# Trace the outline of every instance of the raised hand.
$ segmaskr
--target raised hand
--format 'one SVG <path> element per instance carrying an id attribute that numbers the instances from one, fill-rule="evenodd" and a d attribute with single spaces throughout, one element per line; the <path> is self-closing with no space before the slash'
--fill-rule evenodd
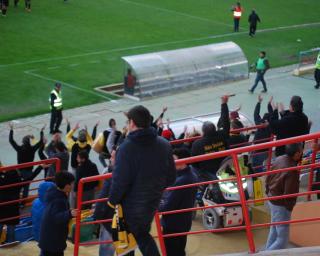
<path id="1" fill-rule="evenodd" d="M 261 102 L 263 101 L 263 98 L 261 94 L 259 94 L 258 97 L 258 102 L 262 103 Z"/>
<path id="2" fill-rule="evenodd" d="M 79 129 L 80 125 L 79 122 L 77 123 L 76 124 L 74 128 L 74 130 L 75 130 Z"/>

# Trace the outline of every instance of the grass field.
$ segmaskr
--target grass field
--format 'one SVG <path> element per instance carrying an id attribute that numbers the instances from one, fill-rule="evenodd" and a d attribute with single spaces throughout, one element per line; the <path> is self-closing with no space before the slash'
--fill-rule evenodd
<path id="1" fill-rule="evenodd" d="M 59 80 L 65 84 L 63 89 L 65 109 L 105 101 L 114 97 L 94 92 L 93 87 L 122 81 L 124 66 L 121 60 L 121 56 L 187 47 L 231 40 L 239 44 L 247 55 L 250 63 L 254 61 L 259 50 L 266 50 L 273 67 L 297 62 L 297 52 L 320 46 L 320 33 L 319 0 L 248 0 L 242 1 L 245 12 L 242 20 L 240 33 L 232 33 L 232 15 L 230 9 L 235 1 L 227 0 L 78 0 L 70 0 L 65 3 L 61 0 L 32 0 L 32 13 L 24 12 L 23 0 L 18 8 L 10 6 L 6 17 L 0 17 L 0 121 L 41 113 L 48 112 L 48 96 L 54 81 Z M 250 38 L 247 33 L 248 28 L 247 17 L 252 7 L 256 9 L 262 20 L 258 28 L 261 32 L 254 38 Z M 298 37 L 302 42 L 297 42 Z"/>

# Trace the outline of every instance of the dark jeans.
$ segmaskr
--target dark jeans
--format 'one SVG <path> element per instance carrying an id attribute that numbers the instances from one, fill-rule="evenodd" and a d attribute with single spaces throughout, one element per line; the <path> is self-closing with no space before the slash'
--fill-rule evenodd
<path id="1" fill-rule="evenodd" d="M 187 241 L 187 236 L 180 236 L 178 237 L 166 238 L 164 239 L 167 255 L 168 256 L 186 256 L 185 249 Z M 163 233 L 166 234 L 174 233 L 178 233 L 180 232 L 170 231 L 164 229 Z"/>
<path id="2" fill-rule="evenodd" d="M 263 85 L 264 91 L 267 91 L 266 83 L 264 79 L 264 76 L 265 72 L 258 70 L 257 69 L 257 73 L 254 85 L 252 86 L 251 91 L 253 92 L 257 86 L 259 82 L 260 81 L 261 81 Z"/>
<path id="3" fill-rule="evenodd" d="M 239 27 L 240 19 L 238 19 L 234 18 L 234 32 L 239 32 Z"/>
<path id="4" fill-rule="evenodd" d="M 250 36 L 255 35 L 256 29 L 257 25 L 256 27 L 256 24 L 250 24 L 249 34 Z"/>
<path id="5" fill-rule="evenodd" d="M 316 86 L 319 87 L 320 85 L 320 69 L 315 69 L 314 76 L 316 82 Z"/>
<path id="6" fill-rule="evenodd" d="M 51 110 L 51 114 L 50 127 L 50 132 L 53 132 L 59 129 L 60 125 L 62 121 L 62 110 Z"/>
<path id="7" fill-rule="evenodd" d="M 28 181 L 30 177 L 32 174 L 32 169 L 22 169 L 21 171 L 20 169 L 20 173 L 23 179 L 23 180 Z M 29 194 L 29 188 L 30 184 L 29 184 L 22 186 L 22 198 L 27 198 Z M 26 202 L 27 201 L 23 201 L 22 204 L 25 204 Z"/>
<path id="8" fill-rule="evenodd" d="M 160 256 L 160 254 L 156 244 L 154 240 L 150 234 L 149 235 L 149 231 L 141 232 L 141 231 L 138 233 L 132 232 L 136 240 L 140 250 L 143 256 Z M 127 256 L 134 256 L 135 254 L 134 252 L 130 252 Z"/>

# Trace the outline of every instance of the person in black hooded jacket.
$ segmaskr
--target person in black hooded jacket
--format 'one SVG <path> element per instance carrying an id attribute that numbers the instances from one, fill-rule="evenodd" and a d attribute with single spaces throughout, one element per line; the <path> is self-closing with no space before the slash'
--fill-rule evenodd
<path id="1" fill-rule="evenodd" d="M 303 102 L 300 96 L 292 96 L 290 103 L 289 111 L 284 112 L 284 109 L 280 109 L 281 114 L 282 118 L 278 121 L 278 111 L 276 108 L 273 113 L 272 118 L 270 121 L 270 128 L 272 133 L 276 135 L 278 140 L 304 135 L 309 133 L 310 129 L 308 118 L 303 112 Z M 281 146 L 276 148 L 276 156 L 285 155 L 285 146 Z"/>
<path id="2" fill-rule="evenodd" d="M 166 191 L 162 201 L 159 208 L 159 211 L 168 211 L 184 209 L 193 208 L 195 204 L 197 190 L 197 186 L 179 190 Z M 165 234 L 185 232 L 189 232 L 191 228 L 192 224 L 192 212 L 186 212 L 186 213 L 163 215 L 161 223 L 163 227 L 163 233 Z M 186 256 L 185 249 L 187 241 L 187 236 L 178 236 L 180 237 L 165 238 L 164 242 L 166 247 L 167 256 Z M 191 184 L 198 182 L 198 177 L 194 172 L 191 166 L 185 164 L 181 164 L 176 166 L 177 170 L 177 177 L 173 187 Z M 188 150 L 184 148 L 178 148 L 173 151 L 174 158 L 177 160 L 190 157 L 190 154 Z"/>
<path id="3" fill-rule="evenodd" d="M 99 173 L 96 164 L 92 163 L 90 159 L 89 160 L 89 155 L 87 151 L 83 150 L 78 153 L 77 158 L 78 166 L 76 170 L 74 190 L 75 194 L 78 190 L 78 184 L 80 180 L 81 179 L 87 177 L 99 175 Z M 82 201 L 86 201 L 93 200 L 94 198 L 95 193 L 95 189 L 98 185 L 98 181 L 93 181 L 95 182 L 91 182 L 84 184 Z M 89 209 L 91 208 L 91 204 L 85 204 L 82 209 Z"/>
<path id="4" fill-rule="evenodd" d="M 250 25 L 249 30 L 249 36 L 253 37 L 255 35 L 257 27 L 257 23 L 261 21 L 258 15 L 255 10 L 252 10 L 251 14 L 249 16 L 248 21 Z"/>
<path id="5" fill-rule="evenodd" d="M 193 143 L 191 152 L 193 156 L 207 154 L 225 150 L 229 148 L 228 144 L 230 127 L 229 112 L 227 103 L 230 96 L 222 96 L 221 112 L 221 116 L 219 121 L 220 125 L 223 129 L 217 131 L 215 125 L 210 122 L 204 122 L 202 129 L 203 133 L 203 137 L 197 140 Z M 211 160 L 194 163 L 193 166 L 198 170 L 199 176 L 205 179 L 216 179 L 216 173 L 220 166 L 220 165 L 224 158 L 217 158 Z"/>
<path id="6" fill-rule="evenodd" d="M 45 126 L 41 128 L 39 141 L 34 145 L 33 144 L 32 146 L 30 141 L 33 137 L 32 135 L 28 135 L 23 137 L 22 141 L 22 145 L 18 145 L 14 139 L 13 123 L 10 123 L 10 126 L 9 141 L 13 148 L 16 150 L 17 154 L 17 163 L 20 164 L 28 162 L 33 162 L 34 160 L 36 151 L 38 150 L 43 143 L 43 132 L 45 128 Z M 26 167 L 28 168 L 21 169 L 20 172 L 23 179 L 28 179 L 32 174 L 33 167 Z M 24 198 L 28 197 L 29 191 L 29 185 L 25 185 L 23 188 L 23 198 Z"/>
<path id="7" fill-rule="evenodd" d="M 175 181 L 176 171 L 172 153 L 172 149 L 168 141 L 158 136 L 156 130 L 151 125 L 151 116 L 149 110 L 142 106 L 135 106 L 127 112 L 129 134 L 117 151 L 116 156 L 115 167 L 113 171 L 112 184 L 110 192 L 109 202 L 113 205 L 121 204 L 123 208 L 124 218 L 127 224 L 128 230 L 132 233 L 136 240 L 140 250 L 144 256 L 156 256 L 160 255 L 156 244 L 149 232 L 150 232 L 151 224 L 160 201 L 164 189 Z"/>
<path id="8" fill-rule="evenodd" d="M 68 195 L 72 189 L 74 178 L 73 174 L 66 172 L 60 172 L 56 174 L 55 179 L 56 186 L 53 187 L 47 190 L 45 198 L 46 207 L 43 214 L 41 225 L 39 245 L 41 252 L 41 256 L 63 256 L 65 250 L 67 246 L 66 242 L 68 234 L 68 226 L 69 222 L 72 217 L 76 217 L 77 213 L 77 209 L 70 210 L 68 199 Z"/>

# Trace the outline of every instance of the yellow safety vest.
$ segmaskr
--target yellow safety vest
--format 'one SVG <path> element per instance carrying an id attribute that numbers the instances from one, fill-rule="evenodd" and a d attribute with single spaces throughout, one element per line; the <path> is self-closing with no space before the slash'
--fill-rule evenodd
<path id="1" fill-rule="evenodd" d="M 62 109 L 62 100 L 61 91 L 59 92 L 55 91 L 57 90 L 53 90 L 52 89 L 51 94 L 54 94 L 56 97 L 55 101 L 54 99 L 53 107 L 54 107 L 59 110 L 60 109 Z M 49 101 L 51 103 L 51 98 L 50 96 Z M 52 109 L 52 107 L 50 103 L 50 109 Z"/>
<path id="2" fill-rule="evenodd" d="M 316 62 L 316 69 L 320 69 L 320 52 L 319 52 Z"/>

